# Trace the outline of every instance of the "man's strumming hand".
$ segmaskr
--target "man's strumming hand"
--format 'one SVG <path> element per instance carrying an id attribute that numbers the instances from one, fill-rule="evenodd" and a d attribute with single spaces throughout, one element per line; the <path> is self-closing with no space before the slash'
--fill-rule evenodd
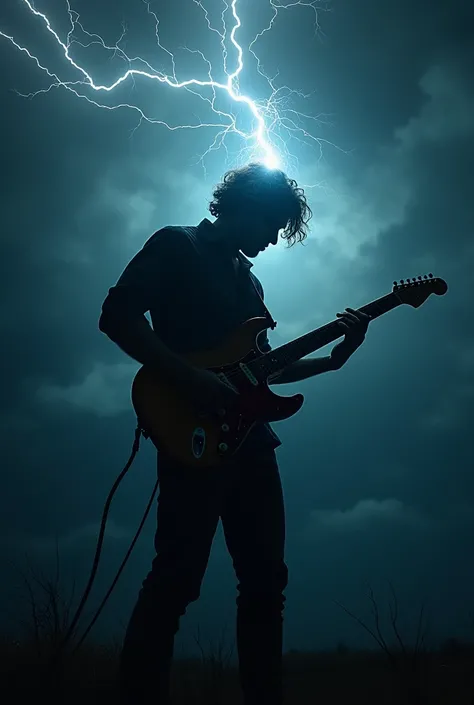
<path id="1" fill-rule="evenodd" d="M 233 405 L 237 399 L 238 393 L 219 378 L 216 374 L 209 370 L 203 369 L 194 369 L 189 381 L 188 392 L 191 402 L 200 413 L 205 414 L 214 414 L 227 409 Z"/>

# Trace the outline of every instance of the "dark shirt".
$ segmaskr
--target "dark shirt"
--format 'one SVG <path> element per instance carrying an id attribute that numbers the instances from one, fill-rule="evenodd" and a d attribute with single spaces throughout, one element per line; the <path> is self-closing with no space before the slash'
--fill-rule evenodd
<path id="1" fill-rule="evenodd" d="M 250 271 L 253 264 L 240 252 L 237 267 L 213 224 L 206 218 L 197 226 L 167 226 L 154 233 L 127 266 L 115 286 L 110 289 L 102 308 L 104 318 L 118 310 L 123 316 L 137 316 L 149 311 L 153 328 L 164 344 L 178 355 L 215 347 L 240 324 L 252 317 L 266 315 L 263 299 L 263 289 L 259 279 Z M 277 448 L 281 443 L 269 424 L 255 424 L 241 448 L 243 452 L 263 447 Z M 261 351 L 266 352 L 271 349 L 266 332 L 262 332 L 258 341 Z"/>

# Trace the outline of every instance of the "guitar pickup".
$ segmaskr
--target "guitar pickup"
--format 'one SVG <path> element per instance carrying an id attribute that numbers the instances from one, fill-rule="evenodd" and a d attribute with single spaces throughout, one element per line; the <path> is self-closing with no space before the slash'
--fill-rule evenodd
<path id="1" fill-rule="evenodd" d="M 243 363 L 240 363 L 239 366 L 242 371 L 253 386 L 258 386 L 259 382 L 255 376 L 253 374 L 247 365 Z"/>

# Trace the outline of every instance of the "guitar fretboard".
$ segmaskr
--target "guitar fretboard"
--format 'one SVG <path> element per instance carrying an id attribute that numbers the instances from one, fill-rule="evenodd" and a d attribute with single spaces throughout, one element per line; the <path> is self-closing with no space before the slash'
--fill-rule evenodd
<path id="1" fill-rule="evenodd" d="M 341 327 L 339 320 L 335 320 L 267 353 L 250 364 L 250 367 L 255 366 L 259 371 L 267 376 L 281 371 L 293 363 L 330 343 L 344 335 L 344 331 Z M 396 292 L 392 292 L 358 309 L 367 314 L 373 319 L 379 317 L 403 303 Z"/>

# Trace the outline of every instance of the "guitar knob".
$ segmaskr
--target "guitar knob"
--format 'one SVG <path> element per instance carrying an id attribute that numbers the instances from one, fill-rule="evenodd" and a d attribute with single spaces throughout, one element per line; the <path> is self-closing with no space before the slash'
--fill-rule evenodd
<path id="1" fill-rule="evenodd" d="M 218 447 L 218 448 L 221 453 L 225 453 L 228 449 L 228 445 L 225 443 L 220 443 Z"/>
<path id="2" fill-rule="evenodd" d="M 229 426 L 228 424 L 224 424 L 221 426 L 221 430 L 225 432 L 228 432 L 229 430 Z"/>

